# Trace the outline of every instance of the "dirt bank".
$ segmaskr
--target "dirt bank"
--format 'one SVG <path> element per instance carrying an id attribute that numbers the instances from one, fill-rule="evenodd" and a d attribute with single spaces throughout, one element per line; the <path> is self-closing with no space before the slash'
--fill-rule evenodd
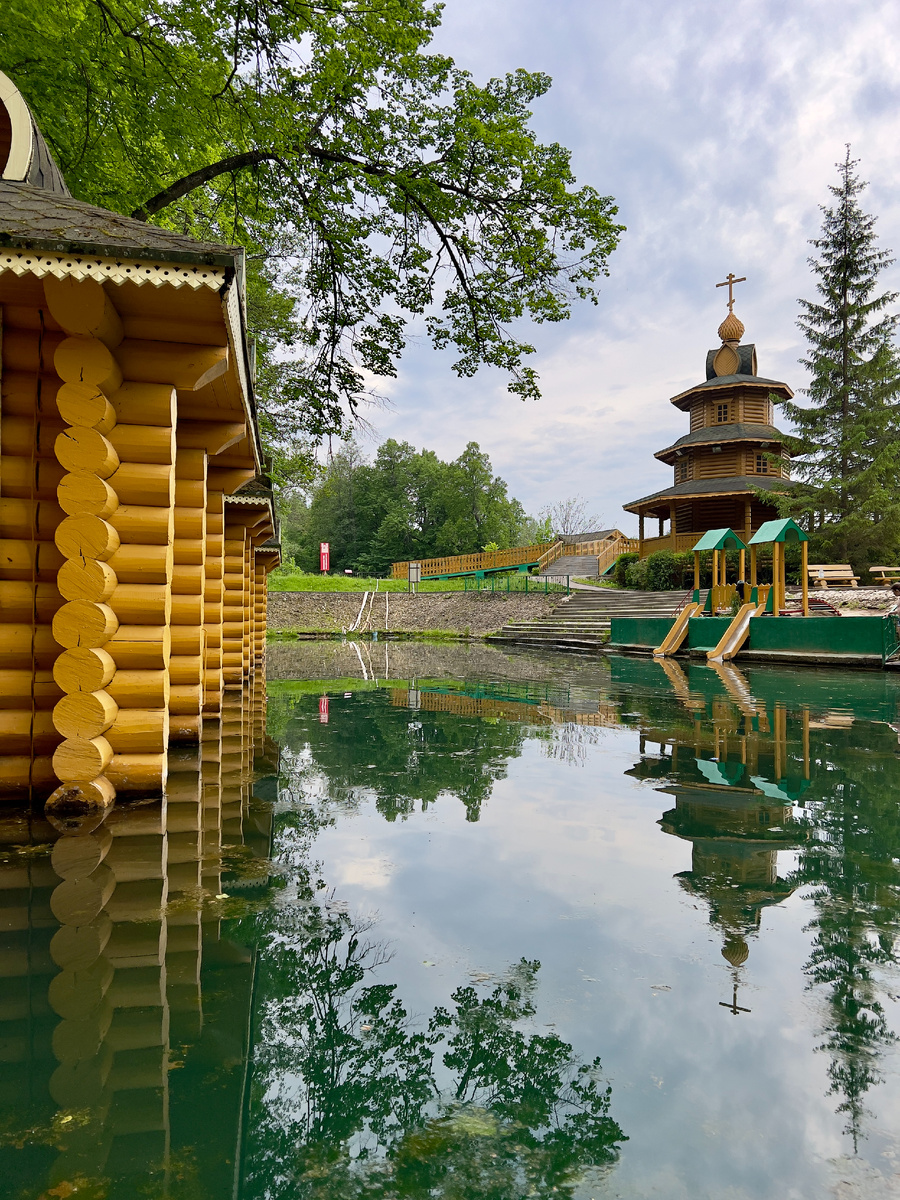
<path id="1" fill-rule="evenodd" d="M 383 593 L 369 594 L 363 611 L 363 595 L 356 593 L 271 593 L 268 600 L 268 627 L 271 632 L 283 631 L 339 633 L 355 628 L 362 632 L 420 633 L 441 630 L 481 636 L 498 631 L 508 622 L 533 619 L 547 615 L 564 596 L 476 593 L 471 594 L 451 592 L 413 595 Z"/>

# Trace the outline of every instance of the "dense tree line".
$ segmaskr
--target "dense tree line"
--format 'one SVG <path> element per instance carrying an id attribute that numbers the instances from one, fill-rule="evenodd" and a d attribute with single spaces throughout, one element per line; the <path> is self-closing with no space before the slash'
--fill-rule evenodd
<path id="1" fill-rule="evenodd" d="M 282 505 L 282 538 L 284 555 L 303 570 L 318 571 L 319 542 L 330 543 L 332 570 L 349 570 L 378 577 L 390 573 L 391 562 L 481 551 L 486 545 L 503 548 L 549 538 L 549 522 L 529 519 L 520 503 L 509 496 L 506 483 L 494 474 L 488 455 L 473 441 L 453 462 L 443 462 L 432 450 L 417 451 L 408 443 L 389 439 L 380 446 L 372 462 L 367 461 L 352 441 L 328 463 L 308 497 L 294 496 Z"/>

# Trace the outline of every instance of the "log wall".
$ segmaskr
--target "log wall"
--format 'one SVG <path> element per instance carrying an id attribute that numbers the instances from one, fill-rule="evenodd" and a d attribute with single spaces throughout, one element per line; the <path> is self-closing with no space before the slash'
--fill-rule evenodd
<path id="1" fill-rule="evenodd" d="M 265 642 L 265 576 L 278 554 L 256 552 L 275 533 L 271 506 L 265 495 L 231 503 L 230 493 L 257 473 L 247 423 L 221 408 L 223 379 L 230 353 L 223 320 L 220 346 L 212 345 L 208 307 L 197 329 L 204 344 L 154 339 L 152 333 L 189 337 L 191 328 L 129 315 L 127 329 L 117 310 L 115 286 L 47 275 L 41 283 L 3 278 L 0 377 L 0 665 L 5 683 L 0 696 L 0 792 L 15 797 L 105 809 L 119 794 L 164 795 L 173 746 L 200 744 L 206 720 L 219 719 L 227 689 L 246 689 L 263 662 Z M 5 303 L 20 285 L 23 303 Z"/>

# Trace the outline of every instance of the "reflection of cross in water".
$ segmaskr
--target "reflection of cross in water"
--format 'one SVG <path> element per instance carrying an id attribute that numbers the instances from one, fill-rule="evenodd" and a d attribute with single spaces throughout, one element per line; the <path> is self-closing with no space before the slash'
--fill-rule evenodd
<path id="1" fill-rule="evenodd" d="M 742 1007 L 737 1004 L 737 996 L 738 986 L 737 981 L 734 981 L 733 998 L 732 1003 L 724 1002 L 719 1002 L 719 1006 L 725 1007 L 731 1011 L 733 1015 L 737 1015 L 742 1012 L 747 1013 L 752 1011 L 748 1008 Z"/>

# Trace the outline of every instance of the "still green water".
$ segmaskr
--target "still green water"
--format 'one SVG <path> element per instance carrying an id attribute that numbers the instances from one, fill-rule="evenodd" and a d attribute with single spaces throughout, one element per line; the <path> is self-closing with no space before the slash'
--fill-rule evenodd
<path id="1" fill-rule="evenodd" d="M 32 968 L 0 980 L 3 1062 L 0 1195 L 20 1198 L 153 1196 L 189 1200 L 380 1200 L 658 1197 L 748 1200 L 900 1196 L 900 1097 L 897 942 L 900 913 L 900 681 L 885 673 L 721 667 L 451 647 L 318 644 L 270 646 L 269 760 L 243 766 L 244 798 L 224 814 L 218 858 L 207 856 L 199 894 L 178 881 L 177 821 L 134 813 L 120 818 L 134 839 L 163 837 L 170 886 L 161 917 L 119 882 L 113 897 L 115 977 L 102 1003 L 93 1073 L 67 1067 L 53 987 L 49 864 L 36 847 L 6 854 L 6 958 Z M 151 944 L 161 921 L 167 941 L 162 960 Z"/>

